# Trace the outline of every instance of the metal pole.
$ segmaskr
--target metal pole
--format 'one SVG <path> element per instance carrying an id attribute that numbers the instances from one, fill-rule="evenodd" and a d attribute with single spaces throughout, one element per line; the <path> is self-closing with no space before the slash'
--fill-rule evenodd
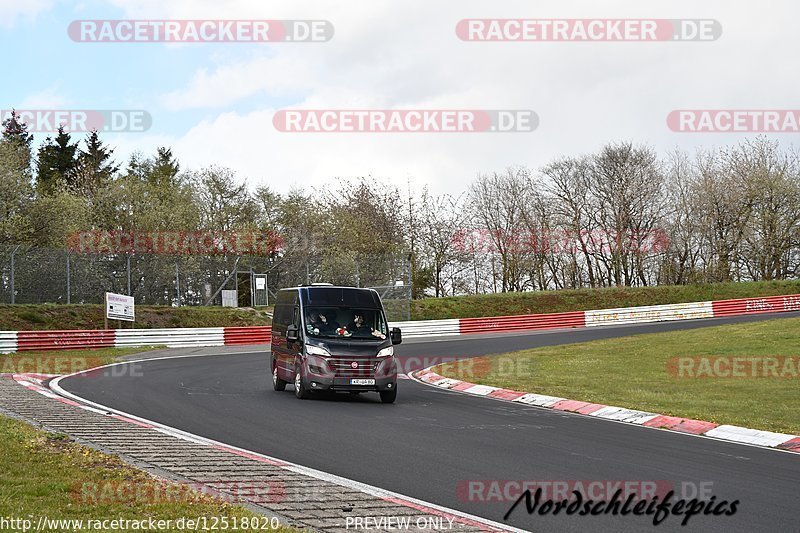
<path id="1" fill-rule="evenodd" d="M 71 283 L 70 260 L 70 255 L 71 254 L 67 253 L 66 258 L 67 258 L 66 265 L 66 283 L 67 281 L 66 287 L 67 291 L 66 296 L 67 304 L 71 303 Z"/>
<path id="2" fill-rule="evenodd" d="M 356 270 L 356 286 L 360 288 L 360 273 L 359 262 L 357 258 L 355 262 Z"/>
<path id="3" fill-rule="evenodd" d="M 310 284 L 310 273 L 308 263 L 307 261 L 305 265 L 306 267 L 306 284 Z"/>
<path id="4" fill-rule="evenodd" d="M 180 307 L 181 305 L 180 281 L 179 278 L 179 263 L 180 262 L 176 261 L 176 280 L 177 302 L 177 306 Z"/>
<path id="5" fill-rule="evenodd" d="M 126 254 L 127 256 L 126 264 L 127 272 L 127 295 L 130 296 L 131 294 L 131 258 L 130 254 Z"/>
<path id="6" fill-rule="evenodd" d="M 19 247 L 18 244 L 13 250 L 11 254 L 11 266 L 10 277 L 11 299 L 11 304 L 15 304 L 15 255 Z"/>

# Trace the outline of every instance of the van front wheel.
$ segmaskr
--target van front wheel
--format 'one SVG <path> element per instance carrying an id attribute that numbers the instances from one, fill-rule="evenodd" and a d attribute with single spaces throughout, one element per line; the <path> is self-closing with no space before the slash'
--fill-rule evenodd
<path id="1" fill-rule="evenodd" d="M 273 369 L 272 377 L 273 387 L 274 391 L 284 391 L 287 384 L 287 382 L 278 376 L 277 364 Z"/>
<path id="2" fill-rule="evenodd" d="M 295 386 L 295 396 L 299 399 L 306 399 L 310 397 L 310 393 L 305 387 L 303 382 L 301 368 L 298 366 L 295 371 L 294 388 Z"/>
<path id="3" fill-rule="evenodd" d="M 386 403 L 390 404 L 395 402 L 397 395 L 397 388 L 387 391 L 383 391 L 379 392 L 382 403 Z"/>

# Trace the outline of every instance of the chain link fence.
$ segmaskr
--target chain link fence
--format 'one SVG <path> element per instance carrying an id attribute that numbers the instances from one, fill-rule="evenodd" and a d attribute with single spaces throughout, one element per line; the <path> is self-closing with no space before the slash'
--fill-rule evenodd
<path id="1" fill-rule="evenodd" d="M 409 258 L 390 254 L 362 256 L 347 253 L 275 257 L 222 255 L 216 256 L 145 254 L 84 254 L 61 249 L 36 248 L 23 246 L 2 246 L 0 250 L 0 303 L 11 304 L 72 303 L 102 303 L 105 292 L 133 295 L 139 305 L 222 305 L 222 290 L 235 290 L 239 307 L 271 305 L 278 289 L 309 283 L 327 282 L 339 285 L 376 288 L 383 300 L 390 320 L 410 320 L 411 283 Z"/>

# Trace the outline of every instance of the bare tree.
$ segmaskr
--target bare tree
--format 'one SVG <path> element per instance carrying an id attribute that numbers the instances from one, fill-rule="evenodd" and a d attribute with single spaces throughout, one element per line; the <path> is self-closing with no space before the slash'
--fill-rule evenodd
<path id="1" fill-rule="evenodd" d="M 529 251 L 521 240 L 526 238 L 521 234 L 527 210 L 531 204 L 532 181 L 530 171 L 525 168 L 508 168 L 503 174 L 480 175 L 471 186 L 469 194 L 473 218 L 479 229 L 485 231 L 491 242 L 495 254 L 499 260 L 499 271 L 493 268 L 493 277 L 499 277 L 502 292 L 523 290 L 530 287 L 525 275 Z"/>

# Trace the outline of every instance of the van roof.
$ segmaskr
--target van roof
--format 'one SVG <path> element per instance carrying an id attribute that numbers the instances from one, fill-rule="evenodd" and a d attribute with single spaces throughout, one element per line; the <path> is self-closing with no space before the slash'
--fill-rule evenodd
<path id="1" fill-rule="evenodd" d="M 300 298 L 304 305 L 317 305 L 321 306 L 328 305 L 343 305 L 357 307 L 373 308 L 380 309 L 382 307 L 378 293 L 374 289 L 343 286 L 325 285 L 315 285 L 313 286 L 302 286 L 284 289 L 290 291 L 299 291 Z"/>

